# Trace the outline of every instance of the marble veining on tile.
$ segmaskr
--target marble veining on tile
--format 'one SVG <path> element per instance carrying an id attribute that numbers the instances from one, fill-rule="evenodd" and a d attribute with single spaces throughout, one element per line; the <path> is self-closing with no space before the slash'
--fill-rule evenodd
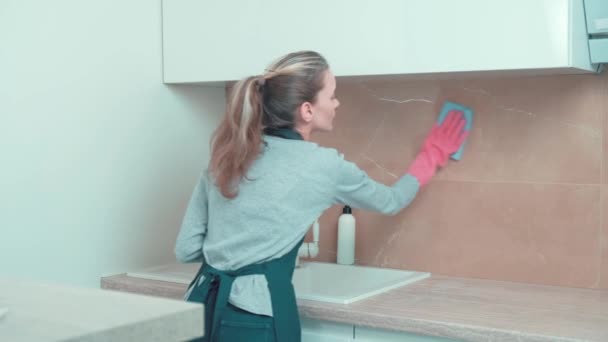
<path id="1" fill-rule="evenodd" d="M 433 103 L 435 102 L 426 98 L 412 98 L 400 99 L 384 97 L 376 94 L 373 89 L 372 89 L 364 83 L 360 83 L 360 86 L 367 90 L 372 96 L 378 100 L 383 101 L 399 103 L 420 102 L 429 103 Z"/>
<path id="2" fill-rule="evenodd" d="M 530 111 L 511 106 L 508 106 L 503 104 L 497 103 L 495 96 L 487 90 L 479 88 L 473 88 L 463 87 L 462 89 L 469 92 L 480 94 L 490 97 L 493 104 L 496 108 L 504 111 L 511 112 L 518 114 L 522 114 L 527 116 L 532 119 L 542 120 L 552 122 L 556 122 L 562 125 L 573 128 L 582 130 L 582 131 L 587 133 L 591 137 L 595 139 L 601 139 L 602 135 L 601 129 L 585 124 L 578 124 L 574 121 L 564 120 L 556 120 L 552 118 L 548 117 L 542 117 Z"/>
<path id="3" fill-rule="evenodd" d="M 608 73 L 598 75 L 552 76 L 494 79 L 338 82 L 337 95 L 341 102 L 334 125 L 334 132 L 314 138 L 319 144 L 336 148 L 379 182 L 390 185 L 406 171 L 435 120 L 443 102 L 447 100 L 460 102 L 473 108 L 476 114 L 462 162 L 452 162 L 445 169 L 439 170 L 430 184 L 422 190 L 410 207 L 392 218 L 357 209 L 356 261 L 363 265 L 398 268 L 460 276 L 587 288 L 608 287 L 606 264 L 607 255 L 605 206 L 601 186 L 608 183 L 607 159 Z M 336 206 L 321 216 L 320 261 L 335 261 L 337 224 L 340 208 Z"/>

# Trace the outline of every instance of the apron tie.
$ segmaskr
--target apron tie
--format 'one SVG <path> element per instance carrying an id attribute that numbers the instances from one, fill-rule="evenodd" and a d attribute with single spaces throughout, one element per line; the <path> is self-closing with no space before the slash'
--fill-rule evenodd
<path id="1" fill-rule="evenodd" d="M 277 342 L 291 342 L 300 341 L 300 327 L 294 288 L 291 280 L 293 275 L 297 253 L 303 241 L 303 238 L 291 251 L 284 256 L 264 263 L 249 265 L 233 271 L 221 271 L 208 264 L 203 264 L 188 288 L 193 290 L 187 300 L 205 304 L 205 336 L 207 341 L 215 341 L 215 336 L 219 331 L 222 313 L 227 308 L 232 285 L 237 277 L 257 274 L 266 276 L 272 305 L 275 337 Z M 205 277 L 203 281 L 199 281 L 201 276 Z"/>

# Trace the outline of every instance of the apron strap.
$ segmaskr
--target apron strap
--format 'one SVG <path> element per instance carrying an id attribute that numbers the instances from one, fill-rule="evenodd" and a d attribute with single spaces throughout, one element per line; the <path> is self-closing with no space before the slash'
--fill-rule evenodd
<path id="1" fill-rule="evenodd" d="M 296 258 L 300 247 L 305 239 L 302 239 L 289 253 L 282 257 L 273 261 L 269 270 L 265 275 L 267 279 L 272 304 L 274 323 L 276 341 L 300 341 L 301 337 L 301 329 L 294 287 L 292 281 Z"/>
<path id="2" fill-rule="evenodd" d="M 235 277 L 224 274 L 220 274 L 213 277 L 217 285 L 217 295 L 212 306 L 209 310 L 213 312 L 213 320 L 212 324 L 210 328 L 210 332 L 209 336 L 214 336 L 215 333 L 219 331 L 220 320 L 221 318 L 221 314 L 227 306 L 229 297 Z M 214 341 L 211 338 L 210 341 Z"/>
<path id="3" fill-rule="evenodd" d="M 300 341 L 301 330 L 297 305 L 294 288 L 290 278 L 286 280 L 284 276 L 280 274 L 270 272 L 266 276 L 271 297 L 273 313 L 275 335 L 276 341 Z"/>
<path id="4" fill-rule="evenodd" d="M 226 309 L 234 280 L 239 276 L 258 274 L 263 274 L 266 268 L 266 264 L 250 265 L 235 271 L 221 271 L 207 264 L 203 264 L 197 275 L 190 286 L 197 286 L 196 282 L 201 276 L 205 277 L 203 281 L 196 290 L 192 292 L 188 300 L 198 302 L 205 303 L 205 335 L 209 337 L 209 341 L 214 341 L 214 336 L 219 330 L 222 314 L 222 312 Z"/>

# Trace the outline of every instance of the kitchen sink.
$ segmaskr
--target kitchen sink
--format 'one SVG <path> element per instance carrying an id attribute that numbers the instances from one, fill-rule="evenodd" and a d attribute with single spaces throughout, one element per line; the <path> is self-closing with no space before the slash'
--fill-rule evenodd
<path id="1" fill-rule="evenodd" d="M 293 281 L 297 298 L 302 299 L 336 303 L 347 304 L 385 292 L 429 277 L 431 273 L 352 265 L 341 265 L 332 263 L 312 262 L 301 262 L 300 267 L 295 270 Z"/>
<path id="2" fill-rule="evenodd" d="M 308 262 L 302 261 L 294 273 L 293 281 L 297 299 L 310 300 L 343 304 L 349 304 L 429 277 L 431 273 L 352 265 L 341 265 L 332 263 L 314 262 Z M 196 262 L 187 264 L 171 264 L 154 267 L 134 272 L 128 272 L 127 275 L 139 278 L 166 281 L 189 284 L 196 274 L 201 264 Z"/>

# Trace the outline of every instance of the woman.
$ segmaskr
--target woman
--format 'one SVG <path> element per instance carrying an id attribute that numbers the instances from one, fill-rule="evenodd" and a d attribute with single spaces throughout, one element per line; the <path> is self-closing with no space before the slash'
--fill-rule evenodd
<path id="1" fill-rule="evenodd" d="M 444 166 L 466 137 L 461 113 L 451 113 L 441 126 L 435 126 L 424 142 L 423 147 L 406 174 L 390 187 L 374 181 L 353 163 L 347 161 L 334 149 L 321 147 L 309 141 L 311 134 L 317 131 L 331 131 L 336 108 L 340 105 L 335 95 L 336 81 L 325 59 L 316 52 L 303 51 L 286 55 L 271 65 L 263 75 L 249 77 L 236 83 L 230 96 L 225 115 L 212 140 L 212 153 L 209 170 L 203 173 L 188 206 L 175 248 L 177 259 L 182 262 L 204 261 L 203 265 L 188 289 L 186 300 L 205 303 L 205 336 L 201 341 L 266 341 L 289 342 L 300 341 L 301 332 L 292 279 L 297 252 L 309 227 L 327 209 L 337 203 L 392 215 L 397 213 L 412 201 L 419 189 L 429 181 L 438 166 Z"/>

